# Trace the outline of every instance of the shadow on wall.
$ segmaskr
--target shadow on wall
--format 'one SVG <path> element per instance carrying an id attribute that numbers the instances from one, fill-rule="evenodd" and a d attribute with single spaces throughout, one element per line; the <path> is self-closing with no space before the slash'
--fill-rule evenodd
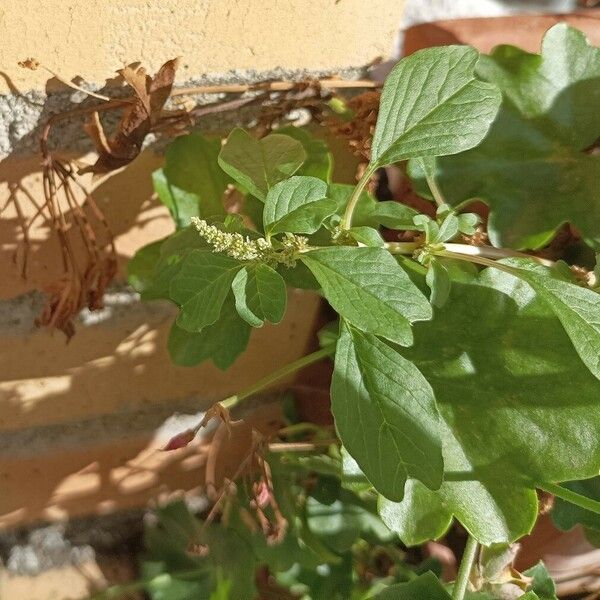
<path id="1" fill-rule="evenodd" d="M 50 520 L 64 520 L 89 513 L 106 514 L 119 510 L 147 505 L 148 501 L 165 502 L 175 494 L 203 489 L 208 487 L 219 489 L 225 478 L 231 478 L 250 450 L 252 441 L 252 427 L 268 435 L 281 426 L 280 411 L 273 405 L 266 405 L 244 418 L 244 423 L 233 427 L 230 435 L 222 428 L 198 441 L 178 450 L 163 452 L 149 434 L 137 434 L 117 441 L 103 441 L 83 449 L 75 447 L 49 456 L 21 457 L 0 456 L 0 475 L 3 486 L 3 494 L 0 500 L 0 529 Z"/>

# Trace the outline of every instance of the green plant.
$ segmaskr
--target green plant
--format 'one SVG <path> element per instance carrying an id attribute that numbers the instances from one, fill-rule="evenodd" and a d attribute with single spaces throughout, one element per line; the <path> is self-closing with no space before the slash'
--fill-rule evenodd
<path id="1" fill-rule="evenodd" d="M 443 599 L 500 598 L 506 585 L 518 587 L 526 600 L 555 598 L 554 588 L 540 573 L 506 578 L 505 548 L 531 530 L 538 516 L 537 488 L 577 507 L 568 517 L 595 530 L 600 507 L 595 488 L 559 484 L 597 477 L 600 466 L 600 298 L 593 252 L 600 250 L 599 223 L 600 53 L 577 31 L 559 24 L 547 33 L 540 56 L 505 46 L 484 57 L 468 46 L 426 49 L 399 62 L 385 82 L 369 161 L 357 186 L 331 183 L 331 159 L 324 143 L 290 126 L 257 140 L 241 128 L 233 130 L 224 145 L 196 134 L 175 139 L 153 181 L 159 197 L 168 206 L 179 229 L 173 235 L 141 250 L 130 263 L 130 279 L 145 299 L 167 298 L 181 309 L 169 337 L 169 351 L 177 364 L 190 366 L 209 359 L 224 370 L 245 350 L 252 328 L 282 321 L 286 307 L 286 286 L 318 290 L 338 314 L 340 323 L 321 334 L 322 348 L 224 401 L 207 415 L 227 419 L 227 411 L 282 377 L 329 355 L 335 359 L 330 401 L 342 450 L 335 443 L 315 444 L 304 458 L 292 452 L 273 458 L 264 439 L 254 447 L 264 468 L 258 485 L 264 497 L 264 529 L 280 547 L 254 540 L 236 514 L 229 514 L 226 528 L 184 516 L 174 519 L 187 533 L 181 538 L 172 527 L 154 549 L 161 556 L 146 582 L 154 598 L 254 598 L 253 562 L 269 565 L 274 574 L 297 568 L 284 582 L 309 581 L 310 597 Z M 356 586 L 349 567 L 363 543 L 383 544 L 394 534 L 408 547 L 441 537 L 456 519 L 470 535 L 456 583 L 447 589 L 431 574 L 418 575 L 390 550 L 398 566 L 396 580 L 381 578 L 375 587 Z M 435 216 L 420 213 L 400 203 L 376 201 L 365 189 L 379 168 L 405 161 L 416 190 L 436 204 Z M 542 251 L 566 222 L 576 227 L 583 239 L 567 262 L 548 260 Z M 353 532 L 339 548 L 340 532 L 323 541 L 324 524 L 310 527 L 315 502 L 331 508 L 343 530 L 352 521 Z M 228 214 L 220 200 L 229 186 L 245 197 L 244 214 Z M 214 565 L 198 579 L 207 559 L 190 558 L 184 552 L 191 539 L 207 547 Z M 184 591 L 159 586 L 165 568 L 172 571 L 177 568 L 197 575 L 170 576 Z M 467 210 L 476 198 L 491 208 L 486 231 L 478 215 Z M 384 241 L 380 227 L 411 233 L 400 241 Z M 337 578 L 319 582 L 318 565 L 326 565 Z M 326 483 L 335 491 L 326 503 L 317 498 Z M 174 439 L 171 448 L 187 443 L 197 430 Z M 304 483 L 311 473 L 316 474 L 319 492 Z M 359 507 L 351 520 L 344 511 L 348 504 Z M 338 596 L 322 586 L 335 580 Z M 486 232 L 494 245 L 482 245 L 479 240 Z M 275 526 L 287 521 L 287 535 Z M 231 546 L 246 554 L 232 557 Z M 186 585 L 201 586 L 193 594 Z"/>

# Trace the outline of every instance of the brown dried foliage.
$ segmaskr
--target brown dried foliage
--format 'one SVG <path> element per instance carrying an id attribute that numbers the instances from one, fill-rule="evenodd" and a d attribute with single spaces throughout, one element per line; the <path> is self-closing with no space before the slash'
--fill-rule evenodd
<path id="1" fill-rule="evenodd" d="M 133 90 L 134 96 L 124 113 L 116 132 L 110 139 L 106 136 L 97 111 L 93 112 L 84 127 L 86 131 L 95 144 L 99 157 L 95 164 L 82 169 L 80 173 L 104 174 L 125 166 L 138 156 L 146 137 L 160 118 L 164 106 L 170 95 L 179 60 L 176 58 L 165 63 L 152 79 L 143 68 L 134 69 L 128 66 L 119 71 L 125 81 Z"/>

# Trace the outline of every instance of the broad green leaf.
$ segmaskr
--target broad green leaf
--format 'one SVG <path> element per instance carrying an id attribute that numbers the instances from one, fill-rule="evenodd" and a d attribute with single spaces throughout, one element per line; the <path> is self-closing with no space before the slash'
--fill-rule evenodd
<path id="1" fill-rule="evenodd" d="M 409 230 L 414 229 L 413 218 L 418 214 L 417 211 L 407 206 L 395 201 L 376 201 L 372 208 L 364 215 L 368 220 L 381 225 L 390 229 L 394 229 Z"/>
<path id="2" fill-rule="evenodd" d="M 580 524 L 587 528 L 600 532 L 600 515 L 597 514 L 556 497 L 554 503 L 551 515 L 554 523 L 560 530 L 567 531 Z M 600 475 L 589 479 L 578 481 L 573 481 L 562 484 L 565 488 L 589 498 L 600 501 Z"/>
<path id="3" fill-rule="evenodd" d="M 320 539 L 332 550 L 338 553 L 342 553 L 350 550 L 353 544 L 359 539 L 375 542 L 389 542 L 395 537 L 379 518 L 375 511 L 371 511 L 366 503 L 362 501 L 355 494 L 342 489 L 339 499 L 329 504 L 321 503 L 312 496 L 308 497 L 306 503 L 306 515 L 307 523 L 314 535 Z"/>
<path id="4" fill-rule="evenodd" d="M 171 299 L 169 290 L 171 281 L 179 271 L 185 257 L 194 250 L 210 251 L 205 242 L 193 227 L 188 227 L 175 233 L 159 242 L 152 249 L 148 246 L 139 250 L 133 260 L 132 272 L 133 276 L 132 284 L 141 294 L 142 300 L 165 299 Z M 154 259 L 154 267 L 150 264 Z"/>
<path id="5" fill-rule="evenodd" d="M 347 232 L 354 240 L 364 245 L 374 247 L 381 247 L 385 246 L 385 241 L 379 232 L 373 228 L 365 226 L 351 227 Z"/>
<path id="6" fill-rule="evenodd" d="M 306 129 L 290 125 L 278 129 L 277 133 L 289 136 L 301 143 L 306 154 L 307 158 L 296 173 L 302 175 L 316 177 L 324 181 L 330 182 L 333 170 L 333 157 L 325 141 L 314 136 Z"/>
<path id="7" fill-rule="evenodd" d="M 344 488 L 356 492 L 360 492 L 368 490 L 372 488 L 372 486 L 358 465 L 354 458 L 350 455 L 346 449 L 342 446 L 341 451 L 342 456 L 341 483 Z"/>
<path id="8" fill-rule="evenodd" d="M 216 322 L 204 328 L 199 332 L 190 332 L 180 327 L 174 321 L 169 335 L 168 344 L 169 353 L 173 363 L 179 366 L 192 367 L 210 358 L 220 370 L 225 370 L 231 366 L 242 352 L 246 349 L 250 335 L 250 326 L 240 318 L 235 307 L 233 295 L 229 293 L 222 307 L 220 315 Z"/>
<path id="9" fill-rule="evenodd" d="M 417 478 L 430 488 L 437 489 L 442 483 L 443 463 L 438 427 L 439 419 L 432 390 L 417 368 L 392 348 L 373 335 L 361 332 L 343 323 L 336 349 L 334 372 L 331 389 L 332 412 L 341 441 L 375 488 L 389 499 L 402 500 L 407 477 Z"/>
<path id="10" fill-rule="evenodd" d="M 431 322 L 415 324 L 415 347 L 402 353 L 415 363 L 432 386 L 441 416 L 445 480 L 437 494 L 442 502 L 482 544 L 512 542 L 529 531 L 536 519 L 537 505 L 534 489 L 536 482 L 581 479 L 597 475 L 600 465 L 600 441 L 597 432 L 600 427 L 600 383 L 584 368 L 560 322 L 528 284 L 491 267 L 476 277 L 453 281 L 449 300 Z M 432 526 L 431 537 L 438 531 Z M 406 515 L 414 509 L 405 507 Z"/>
<path id="11" fill-rule="evenodd" d="M 263 213 L 263 221 L 266 232 L 270 235 L 286 232 L 311 234 L 318 230 L 326 217 L 332 215 L 336 209 L 336 203 L 332 200 L 326 199 L 327 189 L 327 184 L 321 180 L 313 177 L 303 176 L 294 176 L 273 186 L 268 192 Z"/>
<path id="12" fill-rule="evenodd" d="M 459 231 L 459 221 L 456 215 L 452 214 L 448 214 L 445 218 L 441 224 L 440 224 L 436 242 L 443 242 L 451 240 L 458 235 Z"/>
<path id="13" fill-rule="evenodd" d="M 287 135 L 277 134 L 271 134 L 259 140 L 253 137 L 241 128 L 236 128 L 230 134 L 218 157 L 218 162 L 222 169 L 252 194 L 263 201 L 271 187 L 280 181 L 289 177 L 297 171 L 306 159 L 306 154 L 301 143 Z"/>
<path id="14" fill-rule="evenodd" d="M 127 264 L 127 272 L 128 282 L 137 292 L 142 293 L 152 286 L 154 278 L 154 271 L 161 254 L 161 248 L 164 240 L 159 240 L 140 248 L 133 257 Z"/>
<path id="15" fill-rule="evenodd" d="M 528 588 L 528 593 L 533 593 L 532 598 L 537 598 L 540 600 L 558 600 L 555 585 L 544 564 L 542 562 L 522 573 L 525 575 L 534 579 Z M 528 596 L 526 595 L 521 598 L 525 598 Z"/>
<path id="16" fill-rule="evenodd" d="M 405 498 L 403 502 L 393 502 L 382 496 L 379 497 L 379 514 L 385 524 L 398 535 L 404 544 L 408 546 L 416 546 L 433 539 L 437 539 L 443 536 L 451 525 L 453 514 L 445 505 L 438 494 L 430 490 L 420 482 L 415 480 L 407 480 L 405 490 Z"/>
<path id="17" fill-rule="evenodd" d="M 181 311 L 176 323 L 185 330 L 193 332 L 202 330 L 205 326 L 210 325 L 218 319 L 221 309 L 235 276 L 243 265 L 237 261 L 224 255 L 194 249 L 185 259 L 177 274 L 173 278 L 170 285 L 170 297 L 180 305 Z"/>
<path id="18" fill-rule="evenodd" d="M 411 323 L 431 318 L 431 308 L 425 297 L 411 281 L 404 271 L 386 250 L 379 248 L 332 247 L 309 252 L 302 256 L 302 260 L 312 272 L 321 286 L 325 297 L 336 311 L 353 325 L 361 329 L 404 345 L 412 343 Z"/>
<path id="19" fill-rule="evenodd" d="M 480 76 L 499 86 L 503 95 L 503 103 L 497 119 L 483 143 L 476 148 L 456 156 L 436 159 L 435 178 L 447 201 L 454 206 L 468 199 L 479 198 L 489 204 L 491 211 L 488 226 L 493 245 L 517 248 L 538 248 L 548 243 L 559 226 L 565 222 L 573 223 L 592 245 L 600 243 L 598 227 L 600 220 L 600 156 L 586 151 L 600 136 L 600 111 L 596 110 L 600 99 L 600 50 L 589 45 L 583 34 L 563 24 L 558 24 L 547 32 L 543 42 L 541 55 L 531 54 L 510 46 L 500 46 L 488 57 L 482 57 L 477 69 Z M 419 165 L 412 163 L 410 170 L 412 175 L 418 178 Z"/>
<path id="20" fill-rule="evenodd" d="M 280 274 L 266 264 L 245 267 L 238 272 L 232 283 L 232 288 L 235 298 L 235 304 L 237 311 L 244 321 L 254 327 L 262 327 L 265 320 L 274 323 L 280 323 L 285 313 L 287 298 L 285 282 Z"/>
<path id="21" fill-rule="evenodd" d="M 553 311 L 561 322 L 583 362 L 596 377 L 600 380 L 600 293 L 574 284 L 561 278 L 556 271 L 533 263 L 526 259 L 512 259 L 507 263 L 518 267 L 517 275 L 527 282 Z"/>
<path id="22" fill-rule="evenodd" d="M 474 49 L 464 46 L 449 46 L 422 50 L 400 61 L 387 77 L 382 94 L 378 118 L 372 144 L 371 165 L 379 167 L 410 158 L 455 154 L 477 146 L 485 136 L 497 113 L 501 98 L 500 93 L 494 85 L 477 80 L 473 72 L 480 54 Z"/>
<path id="23" fill-rule="evenodd" d="M 160 199 L 169 209 L 178 227 L 189 226 L 191 216 L 205 217 L 225 214 L 222 198 L 230 179 L 219 167 L 217 160 L 221 145 L 219 139 L 208 139 L 199 134 L 195 133 L 176 138 L 169 146 L 166 152 L 164 168 L 157 171 L 153 174 L 154 187 Z"/>
<path id="24" fill-rule="evenodd" d="M 429 572 L 407 583 L 390 586 L 376 596 L 376 600 L 451 600 L 451 596 L 446 591 L 436 576 Z"/>

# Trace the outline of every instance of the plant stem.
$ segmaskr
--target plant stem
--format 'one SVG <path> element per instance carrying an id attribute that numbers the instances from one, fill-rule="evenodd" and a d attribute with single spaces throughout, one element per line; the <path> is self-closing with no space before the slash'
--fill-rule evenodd
<path id="1" fill-rule="evenodd" d="M 385 244 L 385 248 L 392 254 L 411 255 L 419 248 L 419 244 L 414 242 L 389 242 Z"/>
<path id="2" fill-rule="evenodd" d="M 331 345 L 303 357 L 284 366 L 270 374 L 262 378 L 241 392 L 231 396 L 220 402 L 222 407 L 229 410 L 236 406 L 244 400 L 276 382 L 281 379 L 332 354 L 335 346 Z"/>
<path id="3" fill-rule="evenodd" d="M 437 206 L 441 206 L 447 203 L 446 202 L 434 176 L 429 173 L 425 163 L 421 160 L 421 164 L 428 186 L 437 205 Z"/>
<path id="4" fill-rule="evenodd" d="M 480 256 L 496 260 L 510 257 L 531 259 L 545 266 L 551 267 L 555 264 L 553 261 L 521 252 L 505 248 L 499 248 L 491 246 L 475 246 L 467 244 L 449 243 L 444 244 L 446 250 L 457 253 L 472 256 Z"/>
<path id="5" fill-rule="evenodd" d="M 572 491 L 557 484 L 553 483 L 537 484 L 538 488 L 564 500 L 569 503 L 598 514 L 600 514 L 600 502 L 587 497 Z"/>
<path id="6" fill-rule="evenodd" d="M 351 227 L 353 214 L 355 210 L 362 192 L 369 181 L 375 170 L 374 166 L 369 165 L 358 182 L 346 207 L 344 215 L 340 224 L 341 228 L 346 230 Z"/>
<path id="7" fill-rule="evenodd" d="M 457 578 L 454 584 L 452 599 L 455 600 L 463 600 L 466 593 L 471 573 L 478 553 L 479 545 L 477 541 L 471 536 L 469 536 L 461 561 Z"/>

